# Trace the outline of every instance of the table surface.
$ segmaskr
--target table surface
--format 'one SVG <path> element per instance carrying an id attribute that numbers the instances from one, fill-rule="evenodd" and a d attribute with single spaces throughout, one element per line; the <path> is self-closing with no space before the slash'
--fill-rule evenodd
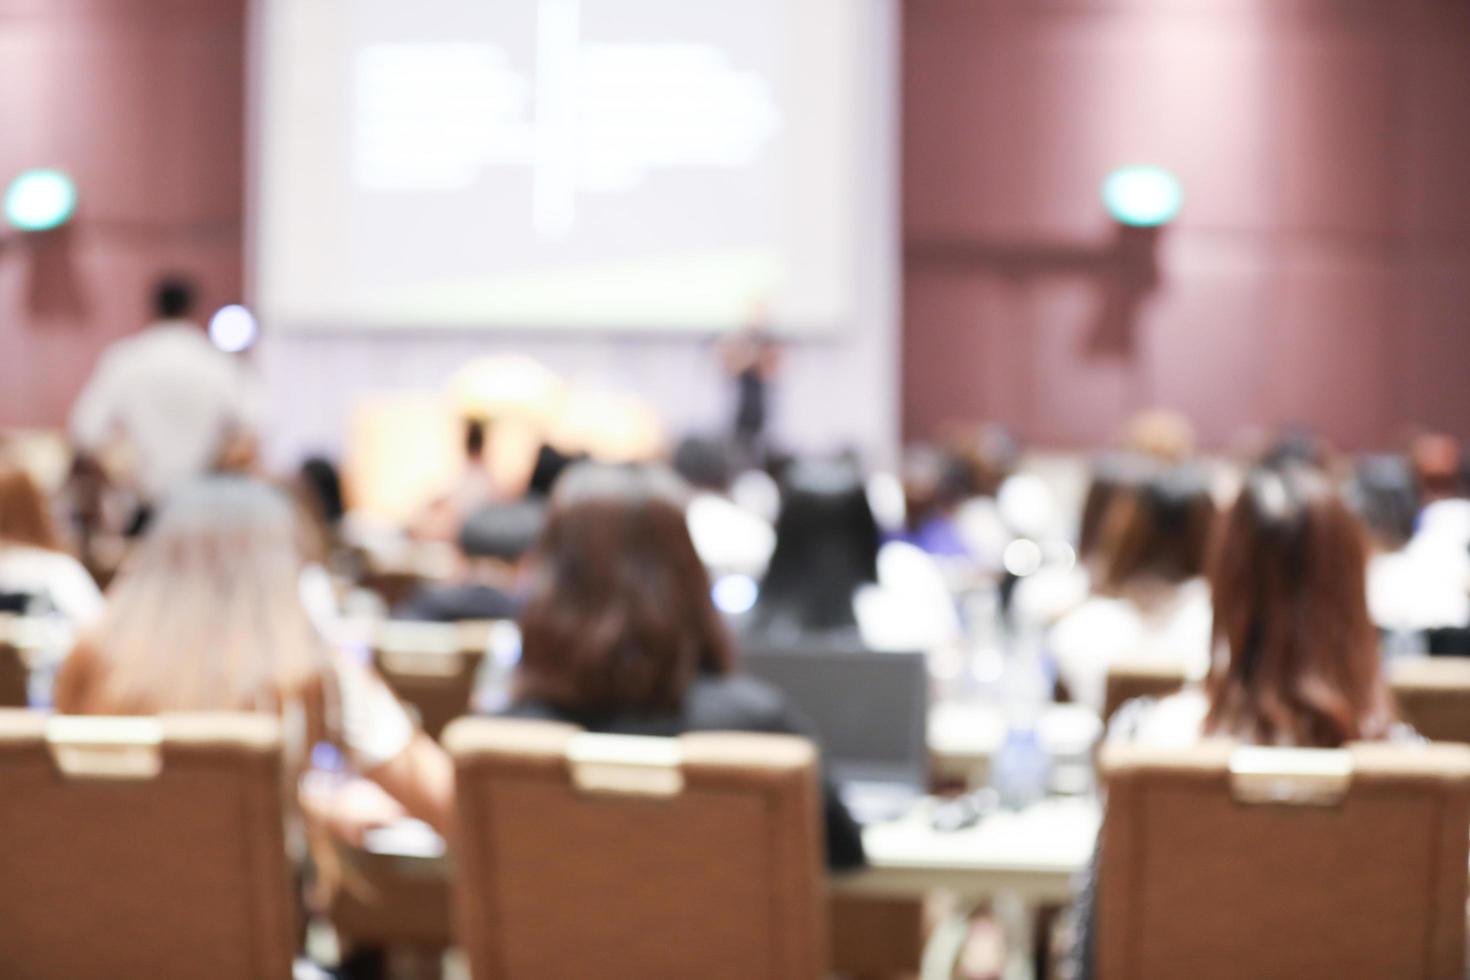
<path id="1" fill-rule="evenodd" d="M 1024 810 L 995 812 L 971 827 L 956 831 L 936 831 L 929 820 L 933 800 L 922 801 L 911 814 L 901 820 L 869 826 L 863 835 L 870 865 L 862 870 L 832 877 L 832 887 L 840 892 L 915 898 L 942 890 L 973 901 L 1012 892 L 1035 901 L 1067 902 L 1072 892 L 1074 878 L 1090 861 L 1100 821 L 1100 806 L 1091 798 L 1050 798 Z M 369 833 L 367 851 L 390 858 L 403 872 L 419 875 L 448 872 L 441 840 L 417 820 Z"/>
<path id="2" fill-rule="evenodd" d="M 941 889 L 975 901 L 1004 892 L 1016 893 L 1035 901 L 1065 902 L 1071 897 L 1075 878 L 1091 860 L 1101 817 L 1100 805 L 1092 798 L 1050 798 L 1021 811 L 1001 811 L 988 816 L 975 826 L 957 831 L 937 831 L 930 825 L 928 800 L 905 819 L 867 827 L 863 834 L 870 867 L 832 879 L 834 888 L 846 892 L 916 897 Z"/>

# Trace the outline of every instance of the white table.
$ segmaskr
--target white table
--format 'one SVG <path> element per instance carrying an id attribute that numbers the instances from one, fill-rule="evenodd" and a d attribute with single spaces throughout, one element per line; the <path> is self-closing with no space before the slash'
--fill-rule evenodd
<path id="1" fill-rule="evenodd" d="M 971 786 L 984 785 L 988 777 L 990 761 L 1004 740 L 1007 724 L 1006 712 L 999 704 L 979 702 L 938 702 L 931 706 L 928 727 L 928 741 L 936 776 L 961 780 Z M 1039 737 L 1050 754 L 1059 762 L 1071 760 L 1088 761 L 1093 747 L 1102 734 L 1103 726 L 1097 714 L 1087 707 L 1074 704 L 1049 704 L 1042 709 L 1037 724 Z"/>
<path id="2" fill-rule="evenodd" d="M 923 977 L 949 977 L 964 943 L 969 920 L 979 903 L 993 902 L 1006 935 L 1007 959 L 1004 976 L 1009 980 L 1032 977 L 1036 906 L 1045 903 L 1066 904 L 1072 897 L 1075 879 L 1091 860 L 1101 816 L 1099 804 L 1091 798 L 1053 798 L 1022 811 L 994 813 L 972 828 L 951 832 L 935 831 L 929 823 L 928 803 L 902 821 L 868 827 L 863 835 L 870 867 L 832 880 L 833 891 L 891 897 L 922 897 L 941 891 L 956 898 L 956 909 L 932 933 L 923 959 Z"/>

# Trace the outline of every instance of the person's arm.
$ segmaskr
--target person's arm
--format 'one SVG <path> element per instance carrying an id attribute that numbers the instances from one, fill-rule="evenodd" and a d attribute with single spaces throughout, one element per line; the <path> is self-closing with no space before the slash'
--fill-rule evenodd
<path id="1" fill-rule="evenodd" d="M 828 868 L 832 870 L 848 870 L 864 866 L 867 860 L 861 830 L 842 800 L 835 785 L 827 775 L 825 769 L 825 758 L 820 758 L 820 783 L 823 796 L 823 814 Z M 771 728 L 773 732 L 800 736 L 814 743 L 821 752 L 821 744 L 813 724 L 793 705 L 783 697 Z"/>
<path id="2" fill-rule="evenodd" d="M 427 823 L 446 838 L 450 838 L 454 820 L 454 772 L 451 760 L 440 746 L 421 731 L 416 731 L 408 746 L 398 755 L 364 773 L 401 805 L 408 814 Z"/>
<path id="3" fill-rule="evenodd" d="M 121 388 L 115 358 L 105 352 L 73 406 L 69 427 L 72 440 L 78 449 L 91 454 L 97 454 L 105 448 L 112 435 L 115 422 L 118 393 Z"/>
<path id="4" fill-rule="evenodd" d="M 421 819 L 446 836 L 452 826 L 454 787 L 452 763 L 441 747 L 413 725 L 393 694 L 375 673 L 354 663 L 340 662 L 337 670 L 342 710 L 342 742 L 361 772 L 397 801 L 409 815 Z"/>

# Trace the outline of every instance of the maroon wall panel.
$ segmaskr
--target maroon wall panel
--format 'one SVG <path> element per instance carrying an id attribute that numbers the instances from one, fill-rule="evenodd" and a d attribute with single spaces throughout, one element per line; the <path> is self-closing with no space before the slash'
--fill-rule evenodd
<path id="1" fill-rule="evenodd" d="M 1314 425 L 1348 448 L 1389 443 L 1413 425 L 1445 427 L 1470 435 L 1470 68 L 1470 5 L 1446 0 L 1404 0 L 1391 4 L 1332 0 L 904 0 L 904 429 L 909 438 L 928 436 L 949 420 L 1000 419 L 1040 444 L 1083 446 L 1106 441 L 1130 411 L 1162 404 L 1189 414 L 1207 443 L 1224 446 L 1239 427 L 1298 422 Z M 1138 161 L 1173 169 L 1186 188 L 1185 210 L 1157 243 L 1157 285 L 1122 316 L 1104 316 L 1121 280 L 1117 266 L 1094 260 L 1112 233 L 1097 190 L 1111 168 Z"/>
<path id="2" fill-rule="evenodd" d="M 0 249 L 0 425 L 60 425 L 101 349 L 113 338 L 135 329 L 146 319 L 149 283 L 162 271 L 179 270 L 198 278 L 207 308 L 239 298 L 242 290 L 242 221 L 244 188 L 245 0 L 0 0 L 0 186 L 31 166 L 60 166 L 72 175 L 80 190 L 77 217 L 62 233 L 19 239 L 9 235 Z"/>

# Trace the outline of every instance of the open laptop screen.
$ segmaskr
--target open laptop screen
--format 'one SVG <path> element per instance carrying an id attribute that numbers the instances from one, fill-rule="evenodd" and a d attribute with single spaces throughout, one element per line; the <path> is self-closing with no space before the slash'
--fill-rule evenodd
<path id="1" fill-rule="evenodd" d="M 903 783 L 922 790 L 927 778 L 927 738 L 928 679 L 924 655 L 821 646 L 779 649 L 746 644 L 739 661 L 744 670 L 782 690 L 816 728 L 829 772 L 839 783 L 853 781 L 879 781 Z"/>

